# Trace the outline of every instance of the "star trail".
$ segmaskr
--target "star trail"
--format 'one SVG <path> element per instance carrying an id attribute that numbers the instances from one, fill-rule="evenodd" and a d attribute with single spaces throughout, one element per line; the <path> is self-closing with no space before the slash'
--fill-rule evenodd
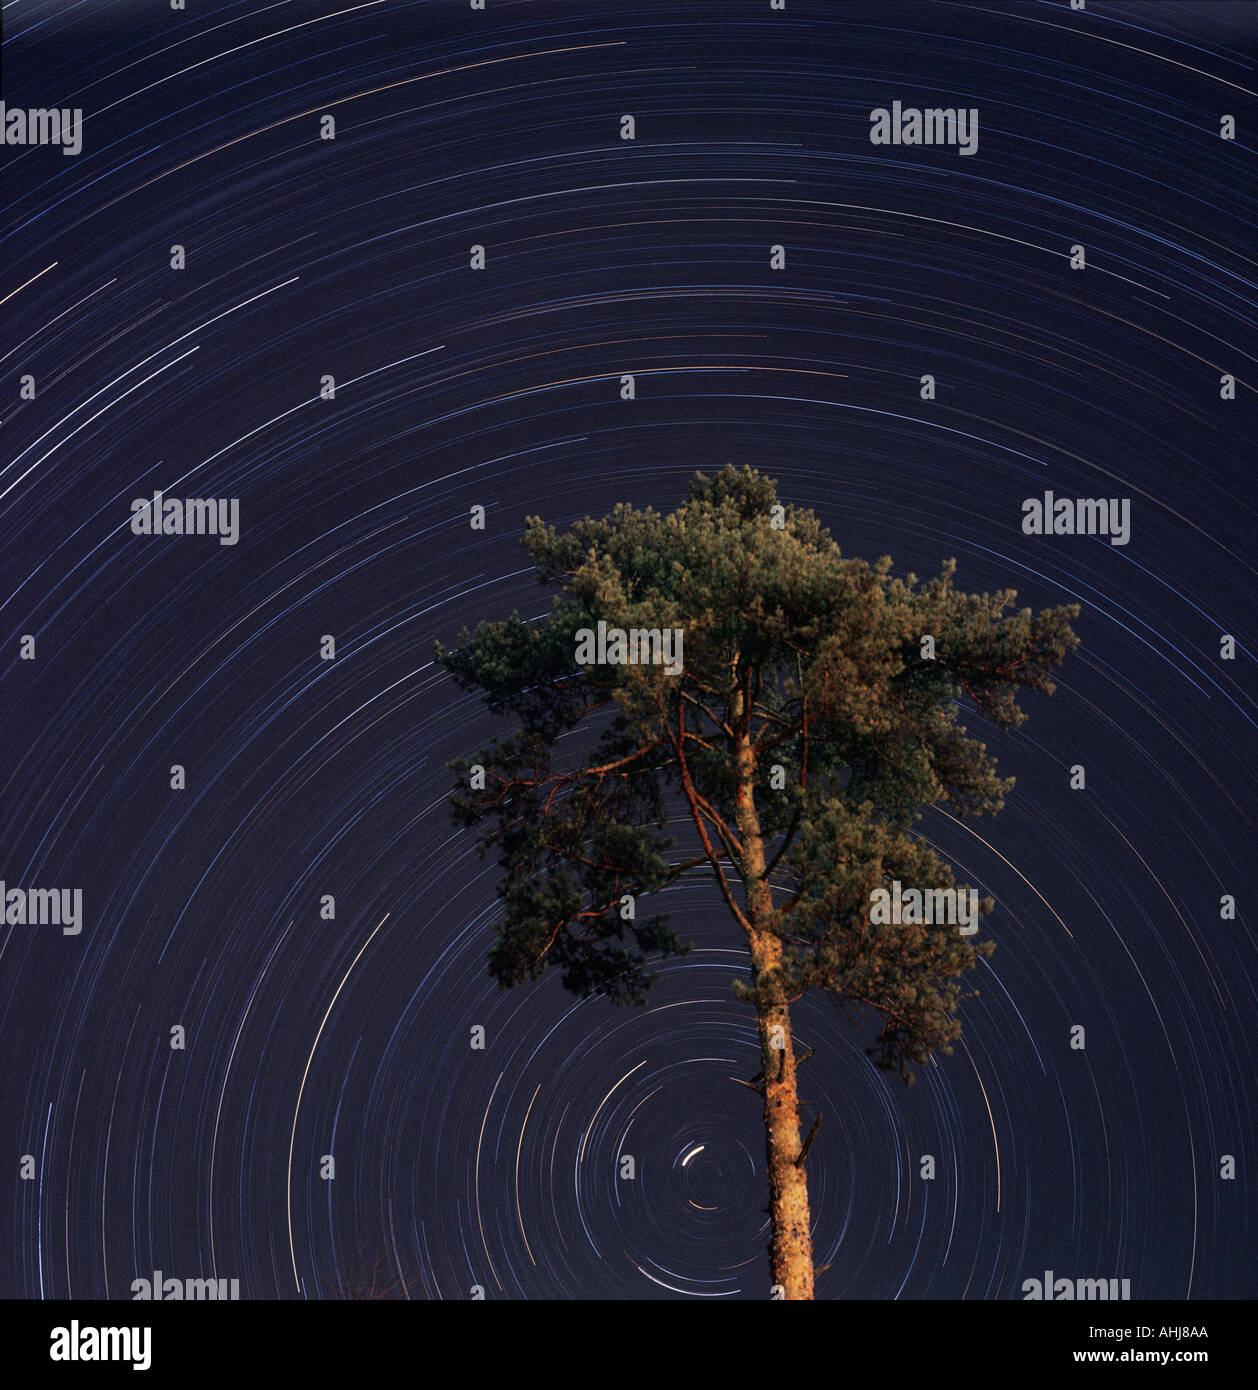
<path id="1" fill-rule="evenodd" d="M 411 1300 L 763 1300 L 769 1297 L 764 1127 L 747 1079 L 761 1066 L 754 1015 L 730 987 L 750 977 L 747 953 L 711 882 L 686 877 L 661 895 L 691 953 L 666 959 L 643 1008 L 566 994 L 557 975 L 502 991 L 486 970 L 500 870 L 449 817 L 450 762 L 484 746 L 502 725 L 433 658 L 465 625 L 550 611 L 519 538 L 528 515 L 562 527 L 625 502 L 671 512 L 696 472 L 750 464 L 826 525 L 845 553 L 928 576 L 949 556 L 966 591 L 1017 590 L 1019 607 L 1078 603 L 1080 648 L 1012 733 L 964 711 L 1015 788 L 994 820 L 928 810 L 920 832 L 961 879 L 995 900 L 957 1047 L 906 1087 L 867 1058 L 868 1033 L 821 995 L 793 1007 L 803 1095 L 827 1116 L 807 1159 L 818 1299 L 1014 1300 L 1042 1273 L 1129 1280 L 1135 1299 L 1258 1297 L 1255 1239 L 1255 685 L 1255 6 L 1230 0 L 1016 0 L 565 0 L 321 3 L 5 0 L 0 168 L 0 880 L 0 1130 L 9 1185 L 0 1201 L 0 1297 L 128 1300 L 138 1278 L 238 1280 L 243 1300 L 343 1300 L 367 1281 Z M 1127 500 L 1127 534 L 1053 530 L 1046 497 Z M 910 111 L 976 112 L 974 148 L 888 137 Z M 31 889 L 81 893 L 80 929 L 38 911 Z"/>

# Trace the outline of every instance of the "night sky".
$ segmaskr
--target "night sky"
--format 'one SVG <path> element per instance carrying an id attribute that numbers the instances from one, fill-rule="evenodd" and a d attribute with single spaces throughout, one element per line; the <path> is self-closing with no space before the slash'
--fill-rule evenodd
<path id="1" fill-rule="evenodd" d="M 1015 787 L 1000 817 L 964 823 L 930 810 L 919 827 L 962 879 L 996 899 L 958 1046 L 906 1087 L 864 1055 L 877 1027 L 814 995 L 794 1006 L 803 1095 L 826 1113 L 808 1162 L 820 1299 L 1015 1299 L 1041 1273 L 1130 1279 L 1133 1298 L 1255 1297 L 1255 853 L 1255 8 L 1249 3 L 1012 3 L 606 0 L 403 3 L 10 0 L 3 7 L 3 98 L 9 107 L 82 107 L 83 148 L 0 147 L 0 699 L 0 877 L 14 886 L 81 888 L 83 928 L 0 925 L 1 1296 L 128 1299 L 139 1276 L 238 1278 L 245 1299 L 336 1298 L 373 1268 L 394 1295 L 429 1299 L 767 1299 L 764 1133 L 758 1099 L 733 1081 L 760 1066 L 752 1010 L 731 995 L 747 956 L 712 883 L 686 882 L 666 904 L 695 951 L 666 963 L 646 1008 L 575 998 L 555 978 L 504 992 L 487 975 L 498 869 L 448 817 L 449 759 L 470 755 L 503 727 L 433 662 L 466 624 L 550 609 L 518 538 L 528 514 L 561 526 L 624 501 L 672 511 L 695 470 L 749 464 L 776 478 L 783 501 L 814 509 L 845 551 L 926 576 L 956 556 L 960 588 L 1017 588 L 1021 605 L 1081 604 L 1080 647 L 1013 734 L 967 716 Z M 891 105 L 978 108 L 978 149 L 872 145 L 870 111 Z M 1022 502 L 1043 495 L 1130 499 L 1131 540 L 1022 533 Z M 166 496 L 239 499 L 239 540 L 132 534 L 131 502 Z"/>

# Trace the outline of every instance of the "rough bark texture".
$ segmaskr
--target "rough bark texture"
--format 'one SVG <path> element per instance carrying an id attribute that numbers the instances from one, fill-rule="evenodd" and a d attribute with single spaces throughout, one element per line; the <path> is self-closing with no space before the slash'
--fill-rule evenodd
<path id="1" fill-rule="evenodd" d="M 758 1027 L 762 1051 L 764 1110 L 771 1224 L 770 1260 L 773 1285 L 780 1286 L 785 1300 L 812 1300 L 814 1273 L 805 1167 L 802 1163 L 795 1062 L 788 1005 L 777 973 L 782 950 L 779 938 L 765 928 L 774 907 L 766 879 L 763 840 L 754 802 L 754 754 L 748 734 L 742 729 L 735 740 L 736 804 L 748 917 L 750 923 L 749 942 L 757 1000 Z M 735 706 L 735 718 L 743 712 Z"/>
<path id="2" fill-rule="evenodd" d="M 812 1300 L 814 1274 L 805 1165 L 797 1160 L 801 1149 L 795 1062 L 788 1006 L 782 1001 L 759 1006 L 758 1021 L 764 1067 L 764 1110 L 770 1198 L 771 1237 L 770 1254 L 773 1284 L 780 1285 L 786 1300 Z M 771 969 L 781 948 L 775 937 L 762 938 L 751 949 L 757 977 L 765 968 Z"/>

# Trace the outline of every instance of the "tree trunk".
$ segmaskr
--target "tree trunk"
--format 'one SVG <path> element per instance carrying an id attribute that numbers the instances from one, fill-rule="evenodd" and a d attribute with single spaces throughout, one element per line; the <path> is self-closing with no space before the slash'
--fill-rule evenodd
<path id="1" fill-rule="evenodd" d="M 770 1199 L 771 1237 L 770 1252 L 772 1280 L 786 1300 L 812 1300 L 814 1276 L 809 1204 L 804 1163 L 797 1162 L 801 1149 L 795 1062 L 788 1005 L 780 1000 L 758 1004 L 758 1024 L 764 1070 L 764 1112 Z M 775 964 L 781 945 L 775 937 L 763 937 L 751 947 L 756 977 Z"/>
<path id="2" fill-rule="evenodd" d="M 766 880 L 763 839 L 754 803 L 754 755 L 744 722 L 735 739 L 734 750 L 737 781 L 736 806 L 748 916 L 751 927 L 749 942 L 757 1000 L 757 1020 L 762 1052 L 764 1109 L 770 1201 L 771 1241 L 769 1249 L 774 1296 L 790 1300 L 813 1300 L 814 1273 L 806 1173 L 802 1162 L 795 1063 L 788 1005 L 777 970 L 781 957 L 781 939 L 765 927 L 773 912 L 772 896 Z M 735 719 L 743 715 L 749 703 L 746 693 L 733 703 Z"/>

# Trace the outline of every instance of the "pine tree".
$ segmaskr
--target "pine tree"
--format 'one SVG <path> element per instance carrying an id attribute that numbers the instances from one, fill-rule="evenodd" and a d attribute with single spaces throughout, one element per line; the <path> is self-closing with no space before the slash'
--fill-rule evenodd
<path id="1" fill-rule="evenodd" d="M 1078 643 L 1069 625 L 1077 607 L 1013 611 L 1014 591 L 972 595 L 954 590 L 951 560 L 929 582 L 893 577 L 887 556 L 872 565 L 844 555 L 811 511 L 779 505 L 774 482 L 753 470 L 726 468 L 713 477 L 696 474 L 685 503 L 667 516 L 621 504 L 603 519 L 583 519 L 564 533 L 530 517 L 523 538 L 542 583 L 557 590 L 547 623 L 485 622 L 436 655 L 463 688 L 480 690 L 492 712 L 510 717 L 515 728 L 472 759 L 453 763 L 455 820 L 481 829 L 480 852 L 497 851 L 503 874 L 490 969 L 505 988 L 558 968 L 568 990 L 642 1003 L 654 978 L 647 961 L 687 950 L 663 914 L 640 909 L 682 875 L 709 874 L 750 955 L 750 984 L 734 988 L 755 1010 L 764 1065 L 752 1084 L 763 1097 L 770 1195 L 772 1281 L 787 1300 L 812 1298 L 814 1278 L 805 1158 L 817 1127 L 802 1141 L 789 1006 L 809 990 L 822 990 L 882 1022 L 869 1055 L 905 1078 L 958 1036 L 963 974 L 993 948 L 944 923 L 875 921 L 870 894 L 896 880 L 920 890 L 956 887 L 951 871 L 913 829 L 925 807 L 944 804 L 957 816 L 996 812 L 1011 784 L 957 719 L 962 700 L 1002 730 L 1021 724 L 1018 689 L 1053 691 L 1050 673 Z M 611 630 L 681 630 L 685 660 L 674 675 L 660 662 L 581 664 L 575 659 L 601 621 Z M 679 807 L 694 825 L 692 854 L 681 856 L 664 827 Z"/>

